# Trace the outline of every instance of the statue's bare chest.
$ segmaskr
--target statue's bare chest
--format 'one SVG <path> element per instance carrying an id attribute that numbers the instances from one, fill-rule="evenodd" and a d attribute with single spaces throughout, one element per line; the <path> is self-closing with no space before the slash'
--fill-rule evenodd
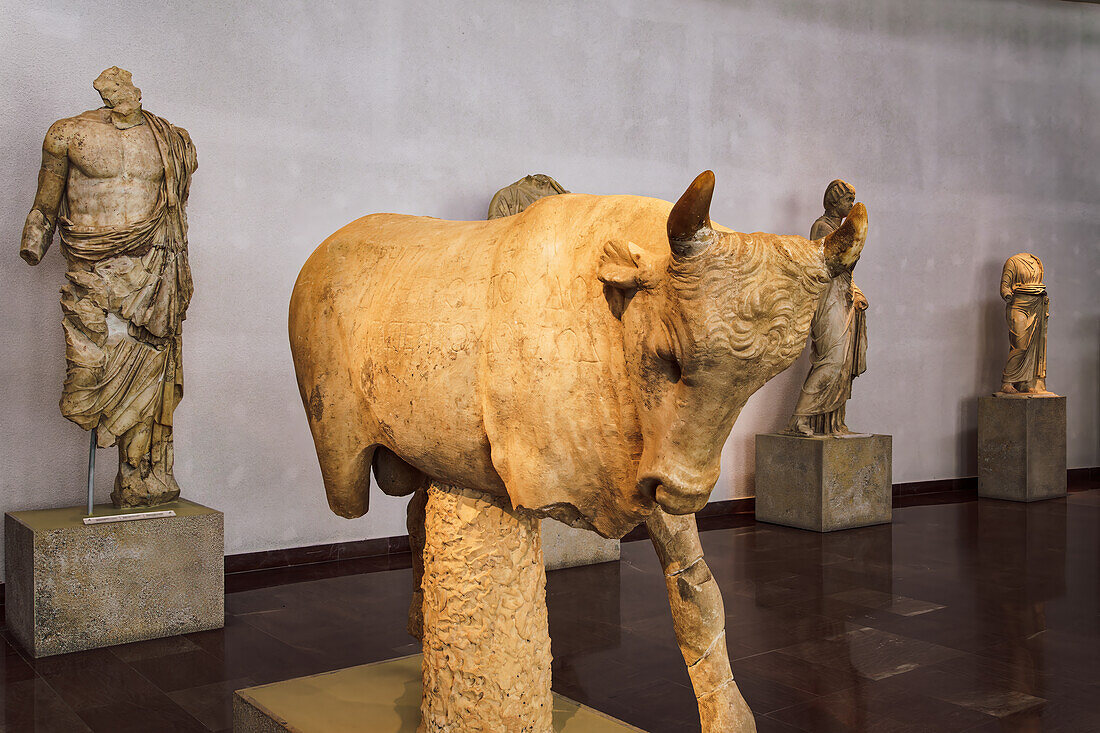
<path id="1" fill-rule="evenodd" d="M 125 179 L 147 181 L 159 181 L 163 175 L 163 163 L 158 147 L 148 124 L 143 124 L 122 130 L 116 129 L 112 124 L 88 123 L 79 129 L 69 142 L 69 156 L 71 165 L 85 177 L 93 179 Z"/>

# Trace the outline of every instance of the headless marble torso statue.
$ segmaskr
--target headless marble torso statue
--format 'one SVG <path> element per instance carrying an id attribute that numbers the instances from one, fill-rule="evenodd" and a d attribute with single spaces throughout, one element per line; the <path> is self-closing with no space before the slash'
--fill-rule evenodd
<path id="1" fill-rule="evenodd" d="M 1001 297 L 1006 301 L 1006 318 L 1008 323 L 1010 348 L 1009 355 L 1002 374 L 1000 396 L 1054 396 L 1046 387 L 1046 331 L 1049 314 L 1049 300 L 1044 283 L 1044 268 L 1040 259 L 1031 253 L 1020 253 L 1008 258 L 1003 268 L 1000 289 Z"/>
<path id="2" fill-rule="evenodd" d="M 173 500 L 180 494 L 173 475 L 172 414 L 182 396 L 181 327 L 193 288 L 187 259 L 185 208 L 191 175 L 198 164 L 188 133 L 141 109 L 140 92 L 132 83 L 130 73 L 112 66 L 94 82 L 106 106 L 53 124 L 45 138 L 38 190 L 23 233 L 20 255 L 30 264 L 37 264 L 50 245 L 55 228 L 60 228 L 68 281 L 62 290 L 67 371 L 60 409 L 66 418 L 95 433 L 101 448 L 118 443 L 121 461 L 112 497 L 116 506 L 149 506 Z"/>

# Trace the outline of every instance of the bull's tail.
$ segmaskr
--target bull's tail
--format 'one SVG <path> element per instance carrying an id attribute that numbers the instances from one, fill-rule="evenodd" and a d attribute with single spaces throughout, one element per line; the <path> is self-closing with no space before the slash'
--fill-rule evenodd
<path id="1" fill-rule="evenodd" d="M 362 516 L 368 510 L 371 461 L 376 447 L 368 433 L 364 414 L 348 369 L 333 351 L 344 341 L 335 331 L 336 319 L 316 284 L 307 274 L 311 263 L 307 262 L 292 293 L 289 318 L 289 334 L 298 385 L 313 437 L 329 504 L 334 513 L 349 518 Z"/>

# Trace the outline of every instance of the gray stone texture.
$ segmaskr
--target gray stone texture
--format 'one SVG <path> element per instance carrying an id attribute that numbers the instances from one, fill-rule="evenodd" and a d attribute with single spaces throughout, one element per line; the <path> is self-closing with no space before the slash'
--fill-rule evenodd
<path id="1" fill-rule="evenodd" d="M 1062 396 L 1022 398 L 1020 397 L 979 397 L 978 417 L 979 496 L 1026 502 L 1064 496 L 1067 489 L 1067 441 L 1066 398 Z"/>
<path id="2" fill-rule="evenodd" d="M 174 509 L 178 516 L 84 526 L 82 508 L 12 512 L 5 514 L 6 622 L 18 642 L 34 657 L 39 657 L 223 627 L 224 621 L 223 513 L 185 500 L 179 500 L 156 509 Z M 95 513 L 116 513 L 112 506 L 100 506 Z"/>
<path id="3" fill-rule="evenodd" d="M 259 707 L 249 698 L 242 696 L 243 690 L 234 694 L 232 709 L 233 717 L 233 733 L 286 733 L 293 730 L 286 721 L 271 713 Z"/>
<path id="4" fill-rule="evenodd" d="M 853 435 L 841 437 L 809 437 L 781 434 L 756 435 L 756 487 L 755 512 L 756 520 L 823 532 L 891 522 L 892 516 L 892 437 L 888 435 Z"/>
<path id="5" fill-rule="evenodd" d="M 546 570 L 550 570 L 617 561 L 620 557 L 620 541 L 607 539 L 592 531 L 574 528 L 552 519 L 543 519 L 541 525 L 544 565 Z"/>

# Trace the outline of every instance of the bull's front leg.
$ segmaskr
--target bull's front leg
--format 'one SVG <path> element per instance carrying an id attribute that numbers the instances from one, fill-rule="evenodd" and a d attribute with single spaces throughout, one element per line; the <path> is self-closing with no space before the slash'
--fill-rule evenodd
<path id="1" fill-rule="evenodd" d="M 726 648 L 724 604 L 720 591 L 704 559 L 694 515 L 671 515 L 657 508 L 646 523 L 652 541 L 662 564 L 678 643 L 683 654 L 697 699 L 703 733 L 733 732 L 747 733 L 756 731 L 754 717 L 734 681 Z"/>

